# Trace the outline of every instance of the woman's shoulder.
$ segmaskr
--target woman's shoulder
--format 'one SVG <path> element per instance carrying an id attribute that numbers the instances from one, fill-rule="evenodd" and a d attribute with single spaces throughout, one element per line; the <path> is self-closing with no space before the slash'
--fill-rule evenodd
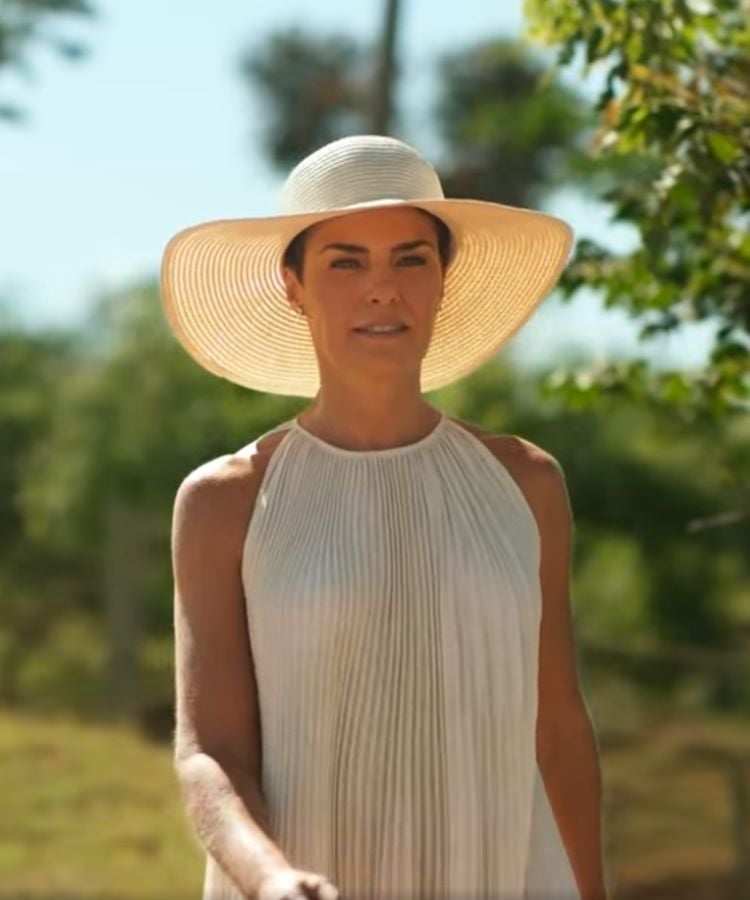
<path id="1" fill-rule="evenodd" d="M 532 509 L 537 509 L 552 480 L 563 477 L 561 465 L 551 453 L 529 439 L 515 434 L 491 432 L 473 423 L 452 417 L 452 421 L 464 428 L 476 437 L 509 473 L 517 484 Z"/>
<path id="2" fill-rule="evenodd" d="M 266 470 L 274 451 L 286 434 L 285 430 L 264 435 L 236 451 L 219 455 L 199 464 L 185 475 L 177 490 L 175 498 L 175 519 L 183 519 L 187 516 L 205 523 L 205 527 L 237 528 L 241 532 L 246 526 Z"/>
<path id="3" fill-rule="evenodd" d="M 501 461 L 510 460 L 518 465 L 531 464 L 542 461 L 546 457 L 551 457 L 545 450 L 528 439 L 512 433 L 498 433 L 487 430 L 472 422 L 450 416 L 451 421 L 463 428 L 479 440 L 495 455 L 503 457 Z"/>

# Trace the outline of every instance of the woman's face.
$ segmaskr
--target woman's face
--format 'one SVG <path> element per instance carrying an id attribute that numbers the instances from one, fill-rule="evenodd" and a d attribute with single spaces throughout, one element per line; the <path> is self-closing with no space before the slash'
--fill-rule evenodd
<path id="1" fill-rule="evenodd" d="M 288 267 L 283 272 L 289 302 L 304 309 L 318 357 L 322 376 L 334 370 L 360 371 L 365 375 L 408 370 L 418 373 L 431 339 L 436 308 L 442 295 L 443 275 L 434 223 L 426 214 L 407 206 L 360 211 L 327 220 L 312 227 L 306 238 L 302 280 Z M 402 323 L 407 329 L 394 335 L 381 336 L 364 334 L 355 330 L 358 326 L 379 323 Z"/>

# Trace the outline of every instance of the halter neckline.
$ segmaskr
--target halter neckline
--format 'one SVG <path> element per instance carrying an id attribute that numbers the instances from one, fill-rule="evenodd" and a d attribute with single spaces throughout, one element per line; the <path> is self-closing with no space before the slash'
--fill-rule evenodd
<path id="1" fill-rule="evenodd" d="M 339 447 L 326 441 L 307 430 L 299 421 L 299 415 L 289 420 L 294 430 L 303 435 L 308 439 L 331 454 L 354 458 L 382 458 L 394 456 L 399 456 L 419 451 L 433 443 L 446 426 L 448 419 L 447 414 L 440 409 L 438 422 L 431 431 L 418 440 L 408 444 L 392 447 L 379 449 L 359 450 Z"/>

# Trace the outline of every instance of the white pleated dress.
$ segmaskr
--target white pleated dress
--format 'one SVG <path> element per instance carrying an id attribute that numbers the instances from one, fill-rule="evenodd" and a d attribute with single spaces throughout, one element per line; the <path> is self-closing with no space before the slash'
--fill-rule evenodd
<path id="1" fill-rule="evenodd" d="M 293 866 L 325 874 L 348 900 L 581 900 L 536 762 L 535 735 L 541 593 L 539 575 L 540 539 L 533 514 L 514 478 L 477 437 L 443 413 L 435 429 L 415 444 L 364 452 L 339 448 L 311 434 L 294 418 L 268 432 L 287 430 L 268 463 L 245 537 L 242 572 L 259 697 L 262 733 L 262 786 L 275 839 Z M 207 856 L 202 900 L 240 900 L 243 896 L 211 856 Z"/>

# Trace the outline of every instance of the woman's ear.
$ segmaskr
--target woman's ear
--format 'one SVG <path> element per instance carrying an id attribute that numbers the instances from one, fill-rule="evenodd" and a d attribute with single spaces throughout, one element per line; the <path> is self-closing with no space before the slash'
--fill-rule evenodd
<path id="1" fill-rule="evenodd" d="M 293 306 L 299 306 L 299 295 L 298 297 L 299 284 L 295 274 L 291 268 L 284 266 L 282 269 L 282 277 L 284 284 L 287 301 Z"/>

